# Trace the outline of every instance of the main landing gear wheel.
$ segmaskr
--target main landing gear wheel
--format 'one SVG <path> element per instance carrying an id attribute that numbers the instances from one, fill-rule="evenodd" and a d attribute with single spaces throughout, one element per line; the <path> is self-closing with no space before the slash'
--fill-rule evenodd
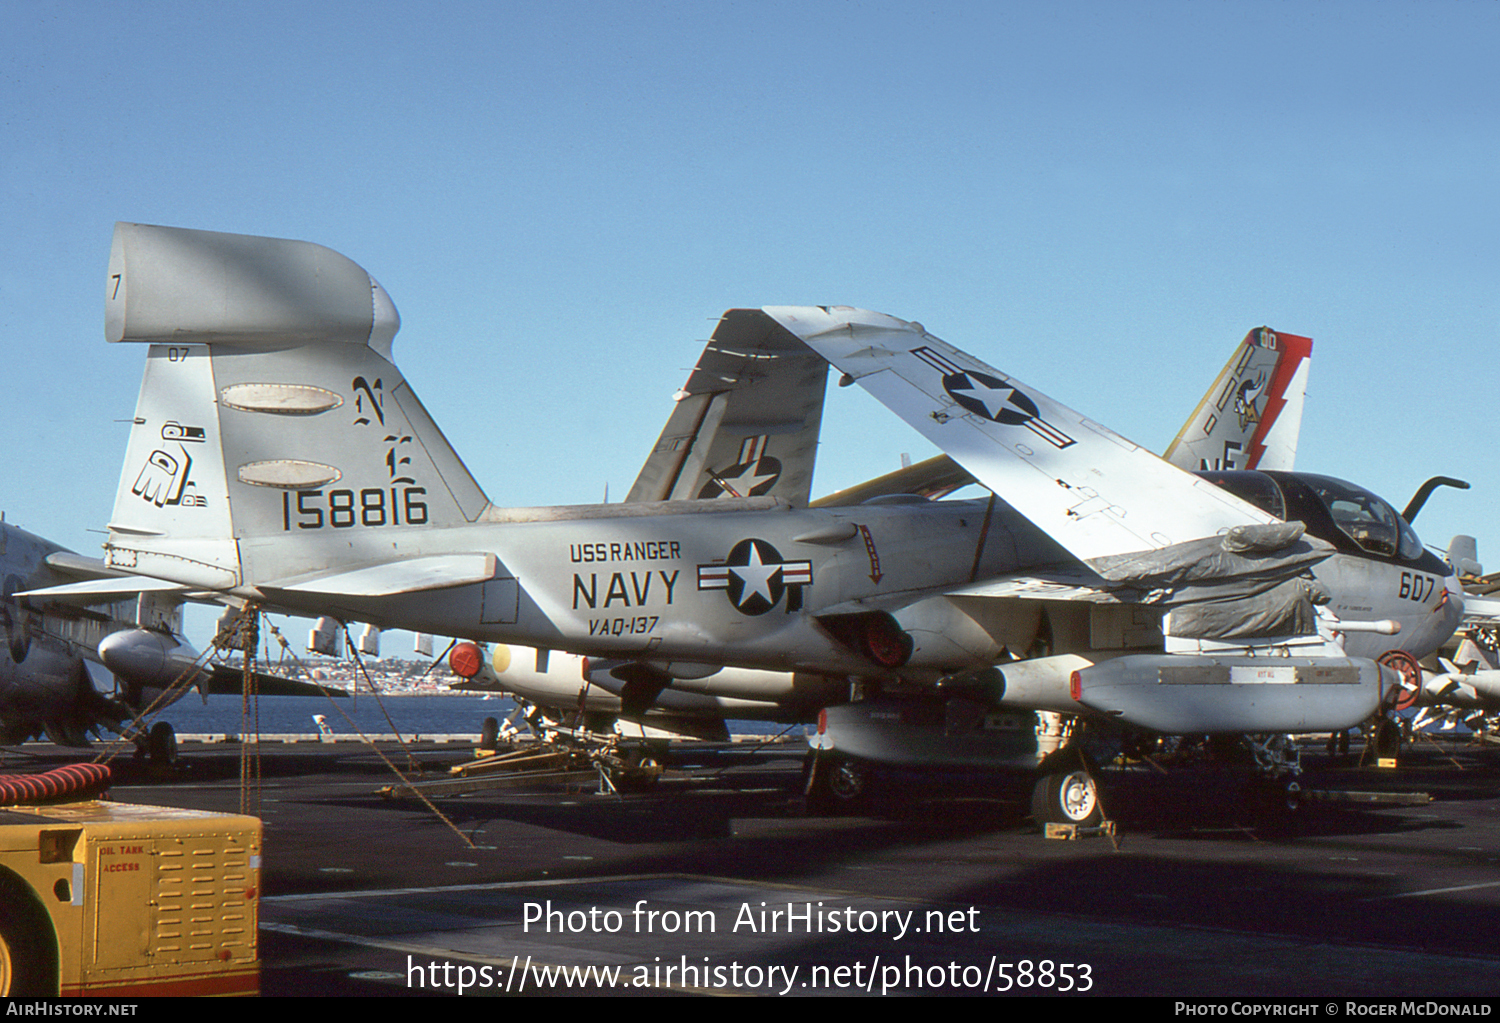
<path id="1" fill-rule="evenodd" d="M 1039 778 L 1033 790 L 1031 808 L 1033 818 L 1040 827 L 1050 823 L 1069 824 L 1086 827 L 1098 825 L 1103 819 L 1103 810 L 1096 781 L 1090 771 L 1080 765 L 1069 769 L 1049 773 Z"/>
<path id="2" fill-rule="evenodd" d="M 1402 732 L 1400 722 L 1391 718 L 1382 716 L 1377 721 L 1372 732 L 1371 743 L 1375 756 L 1379 759 L 1392 759 L 1398 756 L 1402 740 Z"/>
<path id="3" fill-rule="evenodd" d="M 835 813 L 852 809 L 861 804 L 868 792 L 871 783 L 868 770 L 859 763 L 841 756 L 819 757 L 813 762 L 807 792 L 810 807 L 819 812 Z"/>
<path id="4" fill-rule="evenodd" d="M 150 763 L 154 766 L 164 767 L 173 765 L 177 759 L 177 745 L 175 732 L 171 724 L 163 720 L 154 724 L 150 730 L 147 742 L 147 752 Z"/>

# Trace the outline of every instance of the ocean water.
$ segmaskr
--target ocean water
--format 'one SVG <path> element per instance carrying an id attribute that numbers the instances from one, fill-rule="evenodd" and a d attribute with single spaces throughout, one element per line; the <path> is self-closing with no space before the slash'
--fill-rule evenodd
<path id="1" fill-rule="evenodd" d="M 480 734 L 486 716 L 501 722 L 516 708 L 511 698 L 495 695 L 382 695 L 379 701 L 366 691 L 354 697 L 330 699 L 326 697 L 260 696 L 258 707 L 258 731 L 262 734 L 311 734 L 319 731 L 312 715 L 321 714 L 336 735 L 391 734 L 394 728 L 403 735 Z M 234 695 L 214 695 L 206 699 L 193 692 L 153 716 L 153 721 L 168 721 L 177 734 L 239 734 L 242 730 L 242 699 Z M 770 723 L 733 720 L 727 723 L 731 734 L 766 735 L 782 732 L 785 726 Z M 255 730 L 256 719 L 252 716 L 244 731 Z"/>

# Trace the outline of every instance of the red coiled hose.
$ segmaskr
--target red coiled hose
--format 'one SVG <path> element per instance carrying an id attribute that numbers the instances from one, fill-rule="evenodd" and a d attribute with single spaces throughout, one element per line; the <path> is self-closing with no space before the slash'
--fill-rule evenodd
<path id="1" fill-rule="evenodd" d="M 60 767 L 41 773 L 25 775 L 0 775 L 0 806 L 47 800 L 80 793 L 103 786 L 110 780 L 111 772 L 107 765 L 94 763 L 79 763 Z"/>

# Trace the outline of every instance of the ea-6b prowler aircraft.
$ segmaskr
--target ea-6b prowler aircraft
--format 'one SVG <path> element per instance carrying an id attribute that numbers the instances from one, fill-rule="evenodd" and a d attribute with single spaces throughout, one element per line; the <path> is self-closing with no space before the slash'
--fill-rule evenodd
<path id="1" fill-rule="evenodd" d="M 793 506 L 808 506 L 828 371 L 823 359 L 756 309 L 726 312 L 675 400 L 671 414 L 625 501 L 629 502 L 684 497 L 714 500 L 746 494 L 776 497 Z M 848 701 L 850 685 L 837 677 L 743 668 L 686 671 L 674 677 L 638 660 L 550 656 L 534 669 L 535 650 L 498 645 L 493 670 L 486 669 L 486 656 L 471 642 L 453 647 L 452 669 L 467 680 L 464 686 L 507 690 L 565 720 L 575 719 L 581 705 L 592 723 L 608 726 L 609 712 L 625 720 L 700 734 L 728 713 L 742 719 L 809 721 L 821 709 Z M 1262 327 L 1246 333 L 1168 448 L 1167 460 L 1185 469 L 1291 469 L 1295 455 L 1312 341 Z M 911 496 L 938 497 L 975 481 L 967 471 L 941 455 L 812 502 L 826 508 Z M 847 728 L 819 739 L 831 745 L 845 740 Z M 890 745 L 910 744 L 896 734 Z"/>
<path id="2" fill-rule="evenodd" d="M 17 595 L 28 588 L 90 580 L 93 585 L 119 574 L 106 571 L 99 560 L 83 557 L 8 523 L 0 522 L 0 571 L 5 583 L 0 605 L 0 627 L 4 633 L 4 647 L 0 649 L 0 745 L 18 744 L 42 733 L 59 745 L 87 747 L 89 734 L 103 727 L 116 728 L 158 698 L 196 657 L 180 638 L 180 612 L 176 600 L 160 601 L 150 590 L 151 580 L 134 580 L 133 592 L 95 593 L 92 602 L 29 600 Z"/>
<path id="3" fill-rule="evenodd" d="M 181 635 L 181 601 L 173 585 L 108 569 L 100 559 L 83 556 L 0 520 L 0 634 L 0 745 L 15 745 L 42 734 L 60 746 L 89 747 L 89 736 L 111 731 L 126 733 L 156 760 L 171 759 L 175 741 L 171 726 L 159 719 L 148 731 L 134 728 L 134 721 L 144 710 L 161 710 L 194 686 L 205 692 L 241 692 L 242 673 L 223 665 L 207 665 Z M 308 694 L 322 691 L 308 684 L 256 675 L 265 692 Z"/>
<path id="4" fill-rule="evenodd" d="M 827 509 L 793 508 L 771 497 L 507 510 L 491 504 L 402 377 L 390 354 L 399 319 L 384 289 L 347 258 L 310 243 L 124 224 L 116 226 L 106 294 L 107 338 L 151 343 L 104 560 L 119 569 L 294 612 L 640 662 L 673 676 L 694 665 L 731 665 L 847 677 L 890 688 L 946 686 L 971 701 L 1053 711 L 1170 734 L 1336 731 L 1370 718 L 1397 677 L 1375 658 L 1426 656 L 1453 632 L 1463 600 L 1451 573 L 1379 497 L 1330 477 L 1223 473 L 1211 480 L 1185 472 L 903 320 L 849 308 L 769 307 L 761 314 L 902 415 L 994 493 L 977 501 L 890 501 Z"/>

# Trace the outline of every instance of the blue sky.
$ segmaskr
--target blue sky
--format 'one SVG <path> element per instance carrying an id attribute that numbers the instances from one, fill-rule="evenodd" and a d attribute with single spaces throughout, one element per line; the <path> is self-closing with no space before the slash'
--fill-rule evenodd
<path id="1" fill-rule="evenodd" d="M 402 368 L 495 502 L 510 505 L 592 502 L 627 490 L 718 313 L 734 305 L 854 304 L 921 321 L 935 334 L 1157 451 L 1165 447 L 1238 338 L 1260 324 L 1316 339 L 1298 467 L 1353 479 L 1402 506 L 1420 481 L 1439 472 L 1471 480 L 1473 491 L 1436 495 L 1416 525 L 1429 544 L 1468 531 L 1500 569 L 1495 413 L 1500 275 L 1500 5 L 1485 3 L 880 3 L 876 2 L 66 3 L 0 1 L 0 330 L 8 371 L 0 501 L 8 520 L 93 554 L 109 516 L 145 352 L 102 341 L 102 282 L 114 220 L 308 239 L 346 253 L 384 284 L 404 317 L 395 351 Z M 816 492 L 837 489 L 931 452 L 916 434 L 852 388 L 831 393 Z"/>

